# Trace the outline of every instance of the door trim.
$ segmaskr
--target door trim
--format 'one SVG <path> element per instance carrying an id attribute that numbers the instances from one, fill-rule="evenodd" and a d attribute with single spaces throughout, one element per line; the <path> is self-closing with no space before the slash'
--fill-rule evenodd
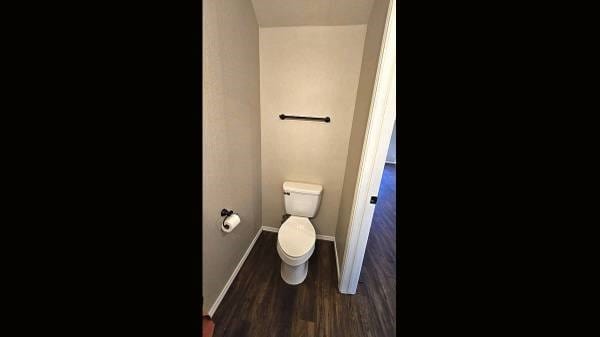
<path id="1" fill-rule="evenodd" d="M 375 205 L 369 203 L 370 197 L 377 195 L 396 116 L 396 97 L 395 93 L 396 77 L 396 44 L 396 29 L 395 0 L 390 0 L 388 13 L 374 89 L 360 163 L 358 176 L 351 213 L 347 240 L 338 288 L 341 293 L 352 294 L 356 292 Z"/>

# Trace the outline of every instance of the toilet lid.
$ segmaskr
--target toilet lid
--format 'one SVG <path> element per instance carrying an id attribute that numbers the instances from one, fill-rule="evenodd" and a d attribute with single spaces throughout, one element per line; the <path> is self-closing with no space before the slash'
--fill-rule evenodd
<path id="1" fill-rule="evenodd" d="M 286 254 L 292 257 L 299 257 L 305 254 L 314 246 L 316 238 L 316 233 L 312 225 L 308 218 L 295 216 L 290 216 L 282 225 L 278 233 L 278 241 L 281 248 Z"/>

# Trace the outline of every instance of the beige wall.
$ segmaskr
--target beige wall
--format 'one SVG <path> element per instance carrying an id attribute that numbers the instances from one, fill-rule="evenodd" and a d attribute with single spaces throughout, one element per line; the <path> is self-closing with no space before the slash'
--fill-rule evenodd
<path id="1" fill-rule="evenodd" d="M 204 312 L 208 311 L 213 304 L 240 260 L 260 226 L 260 157 L 259 54 L 259 34 L 257 21 L 250 1 L 246 0 L 203 1 L 203 198 L 203 280 Z M 220 211 L 223 207 L 239 212 L 242 222 L 233 232 L 226 234 L 219 229 Z"/>
<path id="2" fill-rule="evenodd" d="M 374 0 L 293 0 L 252 0 L 259 25 L 263 27 L 290 26 L 334 26 L 367 24 L 372 6 Z"/>
<path id="3" fill-rule="evenodd" d="M 343 265 L 350 216 L 355 190 L 364 139 L 370 108 L 371 101 L 385 25 L 389 0 L 375 0 L 367 27 L 360 77 L 354 112 L 354 119 L 352 124 L 342 193 L 335 238 L 340 265 Z"/>
<path id="4" fill-rule="evenodd" d="M 320 184 L 324 187 L 323 198 L 317 215 L 312 221 L 318 234 L 334 236 L 336 227 L 352 122 L 366 30 L 366 25 L 348 26 L 317 26 L 260 28 L 260 84 L 262 180 L 262 225 L 279 228 L 284 211 L 282 183 L 287 180 Z M 321 116 L 331 116 L 331 123 L 286 120 L 282 122 L 277 115 L 282 113 L 296 115 Z"/>

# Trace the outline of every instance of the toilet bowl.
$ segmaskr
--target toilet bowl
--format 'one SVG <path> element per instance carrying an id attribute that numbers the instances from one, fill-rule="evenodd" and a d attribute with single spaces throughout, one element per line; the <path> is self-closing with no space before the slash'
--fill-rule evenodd
<path id="1" fill-rule="evenodd" d="M 284 182 L 283 186 L 285 207 L 286 211 L 290 216 L 281 226 L 278 232 L 277 246 L 277 250 L 281 260 L 281 276 L 284 281 L 291 285 L 296 285 L 302 283 L 306 278 L 308 271 L 308 261 L 315 249 L 316 233 L 312 223 L 309 219 L 315 216 L 319 206 L 323 187 L 319 185 L 295 182 Z"/>
<path id="2" fill-rule="evenodd" d="M 281 258 L 281 276 L 284 281 L 291 285 L 296 285 L 302 283 L 306 278 L 308 271 L 308 261 L 314 251 L 316 239 L 316 233 L 312 224 L 307 217 L 290 216 L 282 225 L 278 233 L 277 246 L 278 253 Z"/>

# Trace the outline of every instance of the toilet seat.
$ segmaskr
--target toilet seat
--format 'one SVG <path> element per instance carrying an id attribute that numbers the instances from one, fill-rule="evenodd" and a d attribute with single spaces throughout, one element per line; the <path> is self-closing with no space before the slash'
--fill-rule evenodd
<path id="1" fill-rule="evenodd" d="M 281 226 L 278 233 L 278 250 L 284 253 L 285 257 L 294 262 L 300 262 L 296 260 L 302 260 L 307 254 L 309 258 L 314 249 L 316 238 L 316 233 L 312 224 L 308 218 L 295 216 L 290 216 Z"/>

